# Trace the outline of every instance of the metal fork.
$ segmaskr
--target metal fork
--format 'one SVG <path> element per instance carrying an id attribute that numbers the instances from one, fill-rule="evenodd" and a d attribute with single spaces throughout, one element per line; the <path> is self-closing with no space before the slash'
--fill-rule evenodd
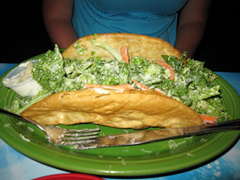
<path id="1" fill-rule="evenodd" d="M 88 129 L 79 129 L 81 130 L 75 129 L 67 129 L 56 126 L 45 126 L 38 123 L 37 122 L 26 119 L 17 114 L 11 112 L 0 108 L 0 113 L 3 113 L 17 118 L 20 120 L 22 120 L 30 123 L 36 126 L 46 134 L 46 139 L 51 143 L 59 145 L 73 145 L 92 142 L 91 138 L 92 139 L 96 138 L 100 131 L 100 128 Z"/>
<path id="2" fill-rule="evenodd" d="M 118 134 L 111 135 L 99 137 L 91 140 L 94 142 L 75 145 L 75 149 L 80 150 L 91 149 L 103 147 L 107 147 L 124 146 L 136 145 L 159 141 L 172 139 L 185 137 L 201 135 L 205 134 L 214 133 L 233 130 L 238 131 L 240 130 L 240 119 L 236 119 L 234 120 L 226 121 L 213 124 L 207 124 L 196 126 L 187 127 L 169 128 L 149 130 L 142 130 L 134 132 Z"/>

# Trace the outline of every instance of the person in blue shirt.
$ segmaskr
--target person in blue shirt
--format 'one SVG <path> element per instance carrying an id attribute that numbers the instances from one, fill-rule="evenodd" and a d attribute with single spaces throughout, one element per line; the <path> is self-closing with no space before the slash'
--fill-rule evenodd
<path id="1" fill-rule="evenodd" d="M 181 52 L 186 51 L 189 57 L 193 56 L 204 34 L 206 24 L 211 0 L 43 0 L 43 16 L 45 25 L 52 42 L 62 48 L 66 48 L 80 37 L 97 33 L 116 33 L 120 32 L 141 34 L 160 38 L 168 42 Z"/>

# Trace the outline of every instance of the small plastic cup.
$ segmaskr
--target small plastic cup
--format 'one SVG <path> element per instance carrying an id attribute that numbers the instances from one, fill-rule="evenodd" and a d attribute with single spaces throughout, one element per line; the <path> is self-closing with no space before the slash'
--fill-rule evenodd
<path id="1" fill-rule="evenodd" d="M 16 92 L 18 94 L 23 97 L 27 96 L 32 97 L 36 95 L 42 88 L 42 86 L 36 81 L 31 77 L 26 79 L 23 81 L 18 83 L 15 79 L 15 82 L 13 77 L 15 76 L 26 69 L 26 65 L 25 67 L 23 62 L 22 64 L 21 64 L 12 70 L 3 78 L 2 82 L 4 86 L 9 88 Z M 33 63 L 37 61 L 38 60 L 33 60 L 32 59 Z M 27 61 L 26 63 L 28 63 Z"/>

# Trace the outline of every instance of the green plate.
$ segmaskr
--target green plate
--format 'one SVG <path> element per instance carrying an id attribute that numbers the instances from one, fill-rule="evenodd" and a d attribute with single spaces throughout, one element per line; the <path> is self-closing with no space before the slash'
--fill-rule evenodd
<path id="1" fill-rule="evenodd" d="M 104 148 L 77 151 L 71 147 L 65 146 L 58 146 L 48 143 L 43 132 L 34 126 L 28 123 L 22 122 L 15 118 L 10 117 L 6 115 L 0 114 L 0 137 L 11 146 L 23 154 L 31 158 L 46 164 L 59 168 L 70 171 L 107 176 L 145 176 L 149 175 L 174 173 L 188 169 L 191 169 L 204 164 L 218 157 L 228 150 L 238 139 L 240 134 L 238 131 L 225 132 L 178 139 L 161 141 L 142 145 Z M 240 118 L 240 97 L 233 87 L 220 77 L 217 83 L 221 85 L 222 95 L 227 108 L 233 118 Z M 10 107 L 13 100 L 16 95 L 13 91 L 4 87 L 1 83 L 0 86 L 0 107 Z M 100 126 L 105 135 L 119 133 L 123 133 L 129 130 Z M 76 128 L 93 128 L 97 125 L 89 124 L 79 124 L 71 127 Z M 30 59 L 37 59 L 44 55 L 40 55 Z M 8 73 L 5 73 L 0 79 L 1 82 L 3 77 Z"/>

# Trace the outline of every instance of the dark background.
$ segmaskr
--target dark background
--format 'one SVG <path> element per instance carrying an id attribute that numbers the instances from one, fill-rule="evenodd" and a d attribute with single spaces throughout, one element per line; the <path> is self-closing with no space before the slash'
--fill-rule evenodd
<path id="1" fill-rule="evenodd" d="M 44 26 L 41 11 L 41 0 L 26 0 L 24 1 L 17 1 L 15 2 L 11 1 L 1 2 L 0 10 L 1 16 L 0 27 L 1 35 L 0 52 L 1 56 L 0 61 L 2 63 L 19 63 L 36 55 L 44 53 L 49 49 L 53 49 L 53 45 L 48 36 Z M 237 15 L 238 2 L 233 0 L 226 1 L 222 0 L 213 0 L 210 10 L 209 19 L 205 35 L 194 57 L 194 59 L 205 61 L 205 66 L 214 71 L 240 72 L 239 63 L 240 59 L 238 54 L 240 50 L 239 45 L 239 34 L 240 24 Z"/>

